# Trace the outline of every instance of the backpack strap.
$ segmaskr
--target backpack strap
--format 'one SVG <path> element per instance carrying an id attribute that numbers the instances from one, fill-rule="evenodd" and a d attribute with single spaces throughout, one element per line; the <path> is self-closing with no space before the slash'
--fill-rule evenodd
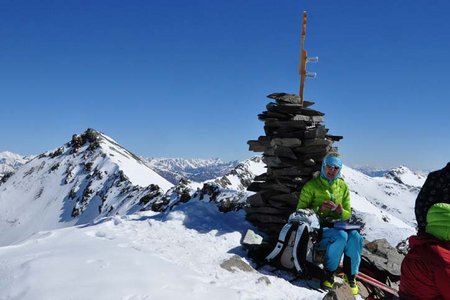
<path id="1" fill-rule="evenodd" d="M 293 254 L 295 269 L 296 267 L 297 272 L 302 273 L 304 273 L 304 271 L 299 262 L 298 255 L 298 247 L 300 243 L 300 240 L 305 230 L 308 230 L 308 228 L 306 224 L 305 223 L 301 223 L 296 232 L 295 241 L 293 249 Z"/>
<path id="2" fill-rule="evenodd" d="M 279 254 L 284 247 L 284 246 L 286 242 L 286 237 L 291 228 L 293 224 L 294 223 L 287 223 L 287 224 L 283 226 L 282 230 L 280 232 L 278 239 L 278 241 L 274 248 L 270 254 L 266 256 L 265 260 L 269 262 Z"/>

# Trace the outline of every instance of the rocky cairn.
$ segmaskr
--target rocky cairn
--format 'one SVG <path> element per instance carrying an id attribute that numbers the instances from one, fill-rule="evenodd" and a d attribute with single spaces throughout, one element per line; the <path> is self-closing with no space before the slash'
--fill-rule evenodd
<path id="1" fill-rule="evenodd" d="M 246 209 L 247 219 L 264 232 L 270 237 L 276 237 L 282 227 L 287 221 L 290 214 L 295 211 L 301 189 L 305 183 L 313 177 L 315 172 L 320 171 L 322 160 L 329 151 L 337 151 L 337 148 L 333 146 L 333 142 L 338 141 L 343 137 L 328 134 L 328 129 L 323 125 L 324 119 L 324 113 L 310 108 L 315 102 L 304 101 L 302 106 L 299 95 L 280 93 L 274 93 L 267 97 L 276 101 L 266 104 L 267 110 L 258 115 L 259 120 L 264 122 L 265 136 L 261 136 L 256 140 L 248 141 L 250 151 L 263 152 L 263 161 L 267 166 L 267 172 L 255 177 L 247 190 L 256 193 L 246 199 L 249 205 Z"/>

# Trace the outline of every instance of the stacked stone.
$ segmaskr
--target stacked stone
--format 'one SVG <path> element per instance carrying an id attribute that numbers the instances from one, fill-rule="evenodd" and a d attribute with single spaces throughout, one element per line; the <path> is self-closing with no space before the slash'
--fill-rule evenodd
<path id="1" fill-rule="evenodd" d="M 275 93 L 267 97 L 276 100 L 266 105 L 267 110 L 257 116 L 264 124 L 265 136 L 261 136 L 256 140 L 248 141 L 250 151 L 263 152 L 263 160 L 267 167 L 267 172 L 255 178 L 247 189 L 256 193 L 248 198 L 249 205 L 246 209 L 247 219 L 269 235 L 273 237 L 278 234 L 281 228 L 287 221 L 289 215 L 295 211 L 301 189 L 305 183 L 313 177 L 315 172 L 320 171 L 322 160 L 328 152 L 337 150 L 333 145 L 333 141 L 339 141 L 343 137 L 328 135 L 328 130 L 323 124 L 324 113 L 309 108 L 314 102 L 304 101 L 301 106 L 299 96 L 291 94 Z"/>

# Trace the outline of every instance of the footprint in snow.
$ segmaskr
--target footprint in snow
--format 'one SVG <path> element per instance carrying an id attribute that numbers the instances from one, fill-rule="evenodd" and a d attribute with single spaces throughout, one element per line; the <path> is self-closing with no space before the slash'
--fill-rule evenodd
<path id="1" fill-rule="evenodd" d="M 106 268 L 110 266 L 110 262 L 102 260 L 103 259 L 88 259 L 90 260 L 86 260 L 86 264 L 95 264 L 100 265 L 98 266 L 102 269 Z"/>
<path id="2" fill-rule="evenodd" d="M 107 234 L 109 233 L 102 231 L 98 231 L 94 232 L 92 231 L 88 231 L 90 232 L 86 232 L 86 235 L 93 237 L 95 237 L 105 239 L 114 240 L 116 238 L 115 235 L 111 234 Z"/>

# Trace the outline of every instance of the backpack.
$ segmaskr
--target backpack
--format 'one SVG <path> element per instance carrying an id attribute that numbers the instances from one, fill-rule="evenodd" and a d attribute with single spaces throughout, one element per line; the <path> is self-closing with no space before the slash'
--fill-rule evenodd
<path id="1" fill-rule="evenodd" d="M 310 232 L 319 227 L 319 221 L 313 211 L 306 209 L 302 209 L 291 214 L 288 220 L 288 223 L 284 225 L 279 234 L 277 243 L 273 249 L 265 258 L 266 262 L 277 267 L 297 273 L 301 275 L 308 276 L 308 266 L 307 257 L 313 247 L 310 241 Z"/>

